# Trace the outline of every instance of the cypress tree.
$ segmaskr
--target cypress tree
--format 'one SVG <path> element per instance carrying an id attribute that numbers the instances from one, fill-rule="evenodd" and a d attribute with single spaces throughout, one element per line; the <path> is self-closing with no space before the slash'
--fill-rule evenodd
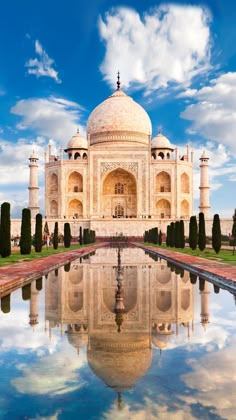
<path id="1" fill-rule="evenodd" d="M 35 233 L 35 244 L 34 242 L 35 248 L 35 252 L 41 252 L 42 248 L 42 216 L 39 212 L 36 216 Z"/>
<path id="2" fill-rule="evenodd" d="M 195 250 L 197 246 L 197 240 L 198 234 L 197 225 L 197 221 L 196 216 L 192 216 L 190 217 L 189 234 L 189 245 L 192 250 Z"/>
<path id="3" fill-rule="evenodd" d="M 43 286 L 42 279 L 42 277 L 41 277 L 37 279 L 36 280 L 36 289 L 37 291 L 41 291 Z"/>
<path id="4" fill-rule="evenodd" d="M 166 239 L 166 246 L 168 246 L 169 248 L 170 244 L 170 225 L 167 226 Z"/>
<path id="5" fill-rule="evenodd" d="M 55 222 L 54 228 L 53 241 L 53 248 L 56 249 L 58 248 L 58 244 L 59 240 L 58 239 L 58 222 Z"/>
<path id="6" fill-rule="evenodd" d="M 175 245 L 175 223 L 173 222 L 171 222 L 170 227 L 170 247 L 174 247 Z"/>
<path id="7" fill-rule="evenodd" d="M 180 223 L 181 222 L 177 221 L 175 223 L 175 242 L 174 246 L 177 248 L 180 248 Z"/>
<path id="8" fill-rule="evenodd" d="M 67 221 L 64 225 L 64 244 L 65 248 L 69 248 L 71 243 L 71 234 L 70 225 Z"/>
<path id="9" fill-rule="evenodd" d="M 221 234 L 220 219 L 218 214 L 215 214 L 214 216 L 212 230 L 212 246 L 216 253 L 220 253 L 219 252 L 221 248 Z"/>
<path id="10" fill-rule="evenodd" d="M 7 295 L 1 298 L 1 311 L 4 313 L 9 313 L 11 308 L 10 307 L 10 294 Z"/>
<path id="11" fill-rule="evenodd" d="M 204 250 L 206 246 L 206 239 L 205 226 L 205 222 L 204 213 L 200 212 L 202 213 L 199 213 L 199 227 L 198 242 L 198 246 L 201 251 L 205 251 Z"/>
<path id="12" fill-rule="evenodd" d="M 88 236 L 89 229 L 87 228 L 85 228 L 83 232 L 83 234 L 84 244 L 88 244 L 89 242 L 89 234 Z"/>
<path id="13" fill-rule="evenodd" d="M 233 256 L 235 252 L 236 240 L 236 208 L 233 216 L 232 236 L 233 242 Z"/>
<path id="14" fill-rule="evenodd" d="M 1 222 L 0 243 L 0 253 L 3 258 L 7 257 L 11 255 L 11 233 L 10 208 L 10 204 L 6 202 L 3 202 L 1 206 Z"/>
<path id="15" fill-rule="evenodd" d="M 79 241 L 80 245 L 83 245 L 83 231 L 81 226 L 80 225 L 79 232 Z"/>
<path id="16" fill-rule="evenodd" d="M 159 246 L 163 245 L 162 244 L 162 232 L 160 229 L 158 241 Z"/>
<path id="17" fill-rule="evenodd" d="M 31 284 L 32 283 L 28 284 L 22 287 L 22 299 L 25 300 L 30 300 L 31 298 Z"/>
<path id="18" fill-rule="evenodd" d="M 180 220 L 180 248 L 182 248 L 182 250 L 185 246 L 185 239 L 184 224 L 183 220 Z"/>
<path id="19" fill-rule="evenodd" d="M 26 255 L 31 253 L 31 240 L 32 242 L 31 235 L 31 214 L 30 209 L 26 208 L 25 207 L 22 211 L 21 231 L 20 246 L 20 252 L 22 255 Z"/>
<path id="20" fill-rule="evenodd" d="M 153 229 L 153 242 L 154 244 L 158 244 L 158 228 L 156 227 L 154 228 Z"/>

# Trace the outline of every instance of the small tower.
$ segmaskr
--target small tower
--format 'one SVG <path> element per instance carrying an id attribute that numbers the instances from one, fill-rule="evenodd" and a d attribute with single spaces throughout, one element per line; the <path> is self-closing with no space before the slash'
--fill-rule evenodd
<path id="1" fill-rule="evenodd" d="M 36 280 L 34 280 L 31 284 L 31 290 L 30 309 L 29 319 L 30 318 L 29 324 L 34 328 L 38 323 L 38 298 L 39 292 L 36 287 Z"/>
<path id="2" fill-rule="evenodd" d="M 39 211 L 39 201 L 38 197 L 39 193 L 38 180 L 38 162 L 37 164 L 38 159 L 34 152 L 33 153 L 29 159 L 30 163 L 29 165 L 30 171 L 29 188 L 28 186 L 29 192 L 29 203 L 28 207 L 31 211 L 31 217 L 34 218 Z"/>
<path id="3" fill-rule="evenodd" d="M 201 319 L 201 323 L 203 326 L 205 330 L 209 321 L 209 299 L 210 291 L 209 284 L 206 280 L 204 283 L 204 288 L 201 292 L 200 290 L 201 302 L 201 315 L 200 313 Z"/>
<path id="4" fill-rule="evenodd" d="M 205 219 L 209 218 L 210 203 L 209 200 L 209 189 L 210 191 L 208 176 L 209 159 L 206 155 L 205 151 L 204 151 L 200 158 L 200 187 L 199 185 L 200 193 L 200 199 L 199 212 L 200 212 L 204 213 Z"/>

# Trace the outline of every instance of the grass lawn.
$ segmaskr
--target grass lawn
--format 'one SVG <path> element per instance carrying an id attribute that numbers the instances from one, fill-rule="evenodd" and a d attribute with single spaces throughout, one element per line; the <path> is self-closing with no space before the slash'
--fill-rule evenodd
<path id="1" fill-rule="evenodd" d="M 233 265 L 236 265 L 236 252 L 234 256 L 233 253 L 233 249 L 225 250 L 227 249 L 220 250 L 220 251 L 217 255 L 215 252 L 212 248 L 206 248 L 203 252 L 198 249 L 197 249 L 193 251 L 191 248 L 187 247 L 183 249 L 181 248 L 174 248 L 168 247 L 165 245 L 161 245 L 161 246 L 149 243 L 146 243 L 146 245 L 150 245 L 157 248 L 164 249 L 175 252 L 178 252 L 194 256 L 201 257 L 206 259 L 213 260 Z"/>
<path id="2" fill-rule="evenodd" d="M 42 250 L 40 253 L 36 253 L 33 247 L 32 248 L 31 254 L 27 255 L 22 255 L 20 254 L 20 250 L 19 248 L 15 251 L 12 252 L 11 256 L 4 258 L 0 258 L 0 266 L 4 266 L 23 261 L 31 261 L 40 258 L 64 252 L 67 252 L 75 249 L 84 248 L 94 244 L 83 245 L 75 244 L 71 244 L 70 248 L 66 248 L 63 246 L 59 246 L 57 250 L 56 250 L 51 246 L 47 248 L 46 246 L 43 246 Z"/>

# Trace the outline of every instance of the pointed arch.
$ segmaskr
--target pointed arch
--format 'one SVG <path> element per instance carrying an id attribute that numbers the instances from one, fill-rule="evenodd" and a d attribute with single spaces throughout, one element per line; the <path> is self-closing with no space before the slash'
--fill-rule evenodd
<path id="1" fill-rule="evenodd" d="M 76 199 L 74 199 L 70 201 L 68 207 L 68 216 L 71 217 L 79 218 L 83 216 L 83 205 L 81 201 Z"/>
<path id="2" fill-rule="evenodd" d="M 156 204 L 156 212 L 158 217 L 163 218 L 170 218 L 171 216 L 171 205 L 169 201 L 165 199 L 160 199 Z"/>
<path id="3" fill-rule="evenodd" d="M 188 217 L 190 216 L 189 211 L 189 204 L 187 200 L 183 200 L 181 203 L 181 217 Z"/>
<path id="4" fill-rule="evenodd" d="M 50 203 L 50 215 L 56 217 L 54 216 L 58 216 L 58 204 L 56 200 L 52 200 Z"/>
<path id="5" fill-rule="evenodd" d="M 57 193 L 58 191 L 58 178 L 57 174 L 53 173 L 53 174 L 49 176 L 49 192 L 50 194 Z"/>
<path id="6" fill-rule="evenodd" d="M 189 177 L 186 173 L 182 173 L 181 176 L 181 192 L 184 193 L 189 193 L 190 191 L 190 186 L 189 188 L 190 183 L 189 181 Z"/>
<path id="7" fill-rule="evenodd" d="M 171 307 L 172 303 L 171 291 L 158 291 L 156 295 L 156 303 L 157 307 L 160 311 L 164 312 L 168 311 Z"/>
<path id="8" fill-rule="evenodd" d="M 75 171 L 71 173 L 68 178 L 68 192 L 83 192 L 83 178 L 81 174 L 79 172 Z"/>
<path id="9" fill-rule="evenodd" d="M 170 192 L 171 190 L 171 179 L 170 175 L 166 172 L 165 171 L 161 171 L 161 172 L 157 174 L 156 179 L 156 192 Z"/>
<path id="10" fill-rule="evenodd" d="M 75 288 L 71 288 L 73 289 L 69 291 L 68 296 L 68 301 L 69 307 L 73 312 L 77 312 L 83 308 L 83 291 L 79 290 L 79 291 Z"/>

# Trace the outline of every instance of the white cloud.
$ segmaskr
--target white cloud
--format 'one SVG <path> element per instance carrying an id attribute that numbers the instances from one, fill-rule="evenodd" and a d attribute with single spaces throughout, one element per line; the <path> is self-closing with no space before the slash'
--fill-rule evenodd
<path id="1" fill-rule="evenodd" d="M 119 69 L 121 73 L 122 86 L 128 87 L 133 84 L 140 86 L 148 93 L 156 89 L 169 87 L 170 84 L 189 86 L 195 76 L 210 68 L 210 31 L 209 27 L 210 17 L 208 10 L 202 7 L 167 4 L 154 9 L 142 17 L 134 10 L 122 7 L 113 9 L 105 15 L 105 19 L 99 18 L 99 30 L 101 38 L 106 43 L 106 53 L 100 68 L 106 81 L 113 86 L 115 81 L 115 71 Z"/>
<path id="2" fill-rule="evenodd" d="M 192 372 L 182 375 L 182 378 L 188 387 L 194 390 L 194 398 L 190 396 L 182 396 L 182 398 L 187 405 L 196 403 L 196 399 L 203 407 L 208 407 L 208 408 L 213 416 L 218 416 L 222 418 L 235 419 L 236 405 L 233 391 L 236 386 L 236 370 L 235 357 L 236 341 L 232 340 L 227 346 L 227 347 L 218 351 L 207 354 L 198 360 L 191 361 Z"/>
<path id="3" fill-rule="evenodd" d="M 58 76 L 58 73 L 53 67 L 54 60 L 50 58 L 38 40 L 36 40 L 35 43 L 35 53 L 37 54 L 38 58 L 33 58 L 28 60 L 25 65 L 28 69 L 28 74 L 32 74 L 39 78 L 40 77 L 49 77 L 53 79 L 58 83 L 62 83 Z"/>
<path id="4" fill-rule="evenodd" d="M 236 155 L 236 145 L 234 132 L 236 132 L 236 73 L 229 72 L 218 77 L 210 82 L 209 86 L 206 86 L 198 90 L 195 96 L 197 102 L 190 105 L 182 112 L 181 117 L 192 122 L 190 129 L 192 133 L 197 133 L 207 139 L 212 140 L 230 147 L 231 151 Z"/>
<path id="5" fill-rule="evenodd" d="M 66 144 L 70 137 L 75 134 L 77 127 L 79 126 L 78 121 L 82 110 L 81 106 L 74 102 L 52 96 L 48 98 L 32 98 L 19 100 L 16 105 L 11 108 L 11 112 L 16 115 L 22 117 L 22 121 L 17 126 L 18 129 L 23 130 L 28 129 L 35 130 L 37 134 L 43 136 L 57 140 Z"/>

